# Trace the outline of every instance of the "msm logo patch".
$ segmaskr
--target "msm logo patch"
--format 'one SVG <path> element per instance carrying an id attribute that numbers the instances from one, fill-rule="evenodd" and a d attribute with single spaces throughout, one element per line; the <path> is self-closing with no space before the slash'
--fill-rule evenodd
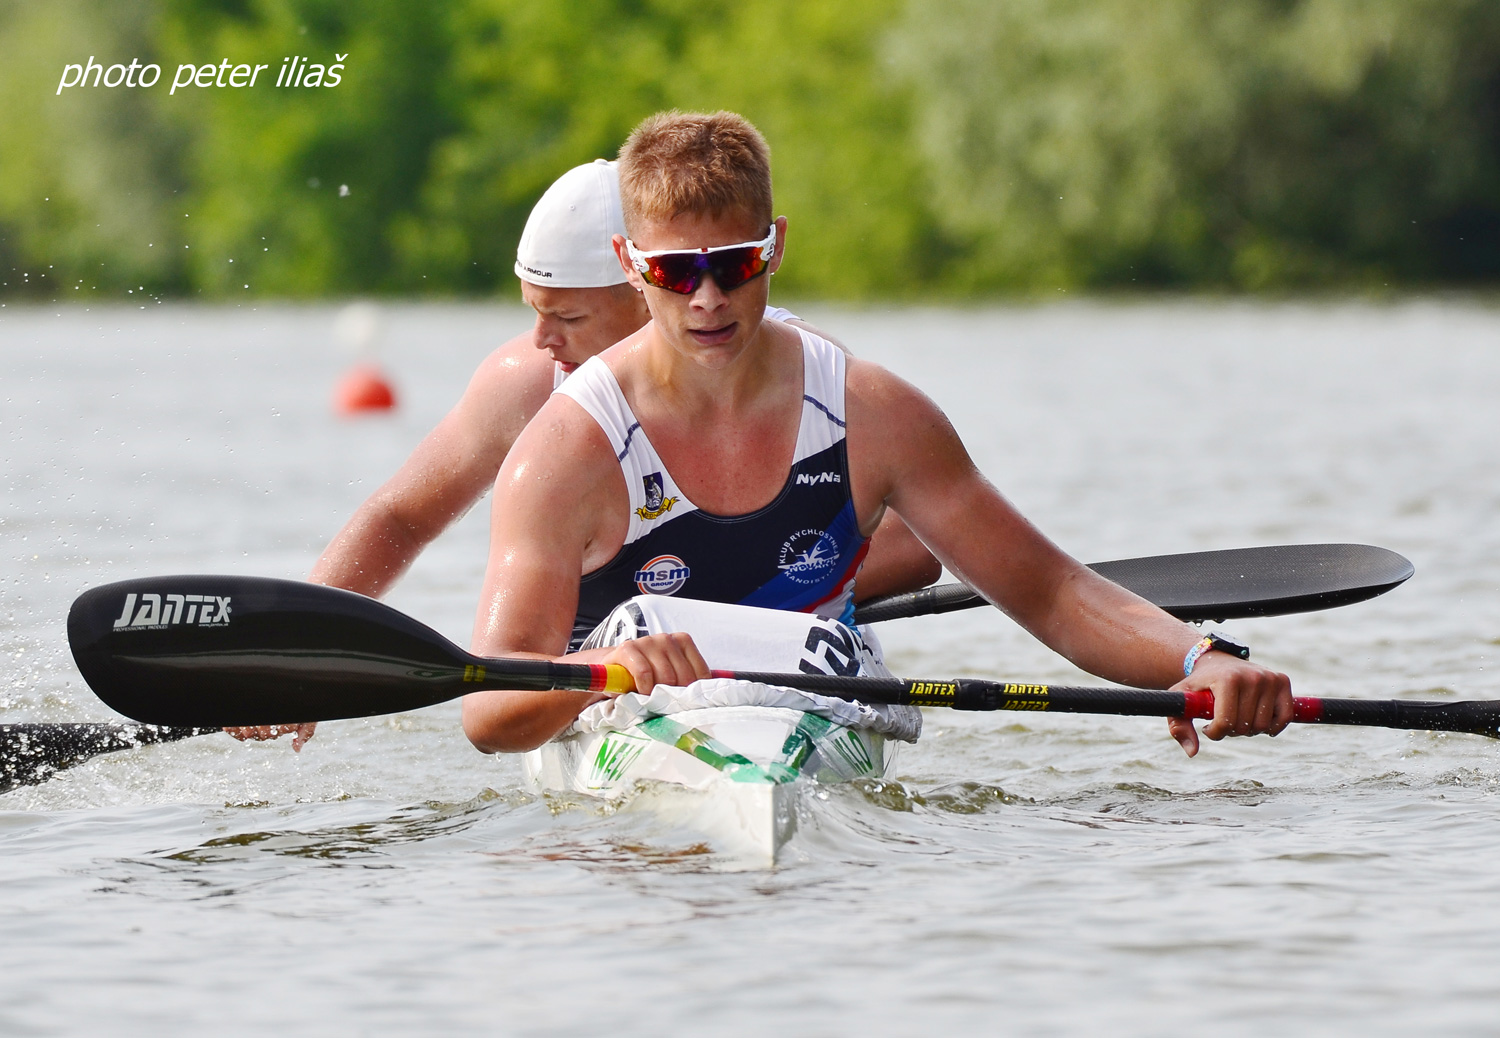
<path id="1" fill-rule="evenodd" d="M 120 617 L 113 622 L 114 629 L 137 628 L 158 628 L 176 624 L 194 624 L 200 626 L 223 626 L 229 623 L 231 597 L 227 596 L 180 594 L 146 594 L 128 593 L 125 599 Z"/>
<path id="2" fill-rule="evenodd" d="M 643 593 L 659 595 L 672 595 L 683 587 L 690 575 L 690 569 L 684 561 L 675 555 L 662 555 L 651 560 L 634 574 L 638 587 Z"/>

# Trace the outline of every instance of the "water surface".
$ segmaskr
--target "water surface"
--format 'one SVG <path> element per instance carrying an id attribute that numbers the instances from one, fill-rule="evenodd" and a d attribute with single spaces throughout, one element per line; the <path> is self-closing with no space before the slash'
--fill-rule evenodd
<path id="1" fill-rule="evenodd" d="M 923 742 L 903 754 L 898 783 L 839 790 L 809 805 L 785 866 L 753 871 L 637 802 L 617 811 L 525 790 L 516 761 L 473 753 L 450 705 L 410 715 L 326 724 L 305 752 L 214 737 L 106 757 L 0 799 L 0 1024 L 3 1032 L 576 1033 L 711 1030 L 825 1034 L 963 1031 L 1169 1033 L 1209 1024 L 1216 1033 L 1491 1031 L 1500 1007 L 1492 963 L 1500 956 L 1500 747 L 1477 737 L 1311 728 L 1210 746 L 1188 762 L 1157 720 L 929 712 Z M 1283 541 L 1367 541 L 1407 554 L 1418 576 L 1388 597 L 1329 613 L 1237 623 L 1233 628 L 1309 695 L 1490 698 L 1500 626 L 1499 312 L 1469 303 L 1416 302 L 1390 306 L 1090 305 L 967 311 L 807 311 L 809 316 L 922 387 L 948 411 L 983 470 L 1049 534 L 1085 561 Z M 73 720 L 109 717 L 75 675 L 63 625 L 73 595 L 105 580 L 181 571 L 303 576 L 326 540 L 451 404 L 482 355 L 528 323 L 518 308 L 436 307 L 387 309 L 382 351 L 403 404 L 393 417 L 343 422 L 329 412 L 332 383 L 349 360 L 334 347 L 332 308 L 143 308 L 0 309 L 0 641 L 3 720 Z M 901 674 L 1083 679 L 993 610 L 883 624 L 888 656 Z M 484 563 L 487 505 L 478 507 L 422 559 L 389 600 L 465 643 Z"/>

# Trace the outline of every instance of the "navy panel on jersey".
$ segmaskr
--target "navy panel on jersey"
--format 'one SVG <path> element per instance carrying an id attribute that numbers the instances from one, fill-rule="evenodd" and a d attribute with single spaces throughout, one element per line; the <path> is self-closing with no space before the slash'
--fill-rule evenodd
<path id="1" fill-rule="evenodd" d="M 577 370 L 561 390 L 593 415 L 614 446 L 630 495 L 631 514 L 625 544 L 608 564 L 582 577 L 574 634 L 575 646 L 622 601 L 643 593 L 817 613 L 852 620 L 853 581 L 867 550 L 851 498 L 843 413 L 844 354 L 825 340 L 802 331 L 805 392 L 793 465 L 776 500 L 752 513 L 722 517 L 697 508 L 676 484 L 654 449 L 605 362 L 595 357 Z"/>

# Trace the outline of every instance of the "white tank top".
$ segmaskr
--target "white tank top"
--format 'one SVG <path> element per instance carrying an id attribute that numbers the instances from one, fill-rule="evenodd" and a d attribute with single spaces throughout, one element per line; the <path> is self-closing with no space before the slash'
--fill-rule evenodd
<path id="1" fill-rule="evenodd" d="M 779 495 L 765 507 L 742 515 L 717 515 L 698 508 L 676 482 L 648 438 L 607 363 L 592 357 L 558 390 L 585 409 L 605 433 L 621 467 L 630 499 L 624 545 L 609 563 L 582 577 L 575 635 L 586 635 L 619 603 L 642 592 L 799 611 L 848 620 L 852 617 L 854 579 L 869 544 L 859 531 L 849 486 L 844 417 L 845 354 L 829 341 L 798 328 L 802 348 L 804 392 L 793 462 Z"/>

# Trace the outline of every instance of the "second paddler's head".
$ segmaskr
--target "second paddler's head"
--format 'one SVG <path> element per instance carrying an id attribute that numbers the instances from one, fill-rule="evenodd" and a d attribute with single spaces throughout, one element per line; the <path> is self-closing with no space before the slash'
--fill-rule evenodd
<path id="1" fill-rule="evenodd" d="M 657 327 L 666 338 L 704 363 L 726 362 L 744 348 L 760 327 L 769 291 L 767 276 L 780 266 L 785 240 L 786 218 L 773 218 L 769 148 L 760 133 L 744 118 L 732 112 L 686 113 L 672 111 L 650 116 L 633 131 L 620 152 L 620 184 L 625 233 L 614 238 L 615 251 L 629 281 L 642 291 Z"/>
<path id="2" fill-rule="evenodd" d="M 650 317 L 642 298 L 622 272 L 612 247 L 612 238 L 624 228 L 616 163 L 600 160 L 569 170 L 549 187 L 530 214 L 518 247 L 515 275 L 522 281 L 522 299 L 535 310 L 534 344 L 570 372 L 579 364 L 641 328 Z"/>

